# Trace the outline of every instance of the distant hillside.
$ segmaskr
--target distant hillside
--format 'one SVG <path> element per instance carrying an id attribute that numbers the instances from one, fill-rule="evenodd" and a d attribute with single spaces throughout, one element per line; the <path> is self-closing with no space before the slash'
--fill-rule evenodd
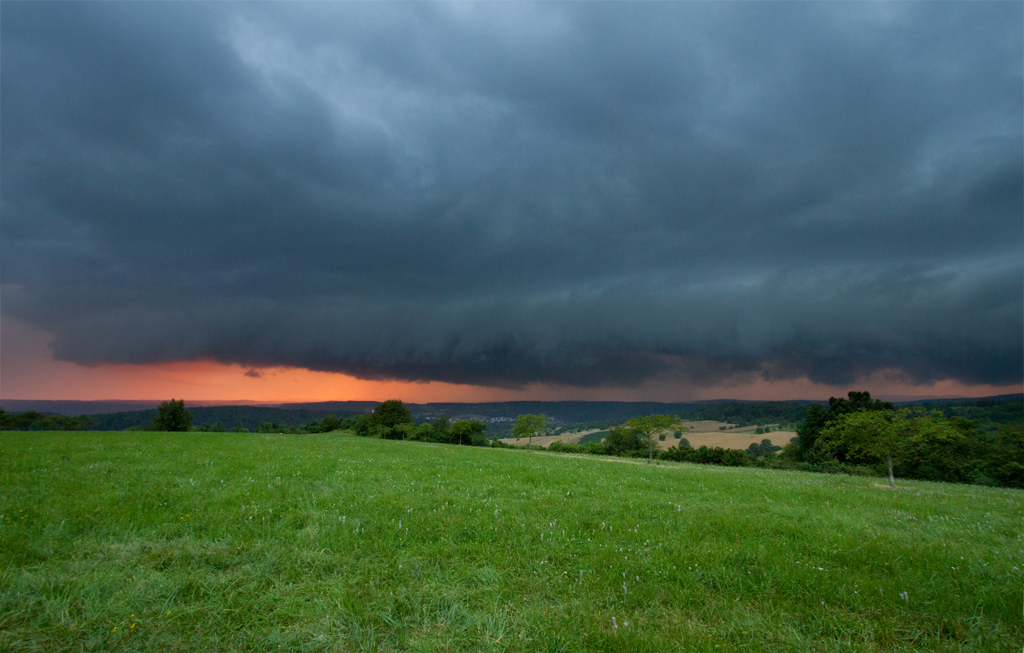
<path id="1" fill-rule="evenodd" d="M 377 401 L 328 401 L 326 402 L 282 403 L 272 403 L 264 405 L 276 408 L 296 410 L 308 410 L 319 411 L 334 414 L 341 412 L 363 413 L 372 411 L 374 407 L 381 403 Z M 407 404 L 406 405 L 413 406 L 414 404 Z"/>
<path id="2" fill-rule="evenodd" d="M 536 401 L 406 404 L 418 422 L 429 421 L 442 416 L 452 419 L 475 419 L 488 423 L 491 436 L 507 433 L 516 416 L 527 413 L 548 415 L 557 426 L 581 426 L 604 429 L 633 417 L 654 414 L 674 414 L 693 421 L 710 420 L 746 425 L 771 423 L 795 426 L 800 422 L 808 406 L 813 401 L 766 402 L 717 400 L 713 401 L 678 403 L 641 402 Z M 195 426 L 220 422 L 229 429 L 240 424 L 253 431 L 260 422 L 270 422 L 285 426 L 297 426 L 332 415 L 347 417 L 371 411 L 380 402 L 364 401 L 347 401 L 261 405 L 208 405 L 186 401 L 186 408 L 192 413 Z M 1 400 L 0 407 L 11 413 L 32 410 L 51 415 L 91 415 L 96 421 L 93 430 L 121 430 L 150 423 L 159 401 L 59 401 Z M 980 420 L 987 428 L 999 423 L 1024 423 L 1024 394 L 975 399 L 901 402 L 937 409 L 948 415 Z"/>
<path id="3" fill-rule="evenodd" d="M 269 422 L 284 426 L 299 426 L 312 421 L 319 421 L 330 414 L 342 417 L 350 417 L 358 413 L 350 411 L 329 411 L 288 409 L 260 406 L 222 406 L 204 407 L 186 406 L 188 411 L 193 417 L 193 426 L 200 426 L 219 422 L 229 429 L 239 425 L 254 431 L 261 422 Z M 151 424 L 157 410 L 148 410 L 119 412 L 92 416 L 96 421 L 89 429 L 98 431 L 119 430 Z"/>
<path id="4" fill-rule="evenodd" d="M 575 424 L 597 421 L 620 420 L 652 414 L 669 414 L 692 415 L 697 419 L 716 419 L 718 415 L 746 415 L 752 420 L 759 419 L 778 421 L 780 417 L 795 414 L 801 415 L 811 401 L 767 402 L 716 400 L 715 401 L 670 403 L 654 402 L 570 401 L 525 401 L 470 403 L 447 403 L 406 404 L 416 417 L 426 420 L 444 416 L 454 419 L 463 418 L 474 418 L 489 422 L 511 421 L 521 414 L 544 414 L 561 424 Z M 353 410 L 363 412 L 371 410 L 378 402 L 323 402 L 298 404 L 278 404 L 279 408 L 298 408 L 320 410 Z"/>
<path id="5" fill-rule="evenodd" d="M 595 420 L 622 419 L 643 415 L 670 412 L 675 413 L 686 407 L 694 406 L 698 404 L 643 402 L 536 401 L 515 401 L 509 402 L 461 403 L 452 402 L 417 404 L 406 403 L 413 414 L 425 420 L 443 416 L 451 418 L 484 418 L 488 421 L 498 419 L 515 419 L 518 415 L 527 413 L 547 415 L 560 422 L 575 423 Z M 331 402 L 280 404 L 274 405 L 280 408 L 340 411 L 370 412 L 379 402 L 347 402 Z"/>
<path id="6" fill-rule="evenodd" d="M 937 402 L 924 402 L 920 404 L 923 408 L 937 410 L 947 417 L 961 417 L 976 422 L 980 428 L 994 433 L 1000 424 L 1006 424 L 1024 427 L 1024 395 L 1010 395 L 1006 396 L 956 402 L 945 401 Z"/>
<path id="7" fill-rule="evenodd" d="M 0 399 L 0 408 L 12 413 L 34 411 L 49 415 L 64 415 L 68 416 L 93 415 L 148 410 L 157 408 L 164 400 L 103 400 L 93 401 L 71 400 L 40 400 Z M 188 407 L 211 406 L 263 406 L 268 404 L 248 401 L 187 401 Z"/>
<path id="8" fill-rule="evenodd" d="M 66 400 L 26 400 L 4 399 L 0 401 L 0 407 L 8 412 L 15 413 L 34 411 L 49 415 L 61 415 L 70 416 L 89 415 L 155 409 L 161 402 L 157 400 L 149 401 L 88 401 Z"/>

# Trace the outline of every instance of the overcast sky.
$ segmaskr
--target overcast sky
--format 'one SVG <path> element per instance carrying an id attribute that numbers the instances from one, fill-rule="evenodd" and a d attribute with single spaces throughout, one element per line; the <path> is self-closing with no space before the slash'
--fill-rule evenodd
<path id="1" fill-rule="evenodd" d="M 86 365 L 207 360 L 253 368 L 296 367 L 381 380 L 441 381 L 507 388 L 533 383 L 623 388 L 659 381 L 716 385 L 735 379 L 850 384 L 881 370 L 912 383 L 1015 384 L 1024 376 L 1024 68 L 1022 3 L 365 3 L 3 3 L 0 25 L 0 274 L 3 315 L 51 337 L 54 358 Z"/>

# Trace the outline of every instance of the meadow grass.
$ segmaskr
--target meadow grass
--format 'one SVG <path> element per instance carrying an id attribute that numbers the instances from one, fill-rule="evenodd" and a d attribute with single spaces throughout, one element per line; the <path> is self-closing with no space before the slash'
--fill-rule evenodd
<path id="1" fill-rule="evenodd" d="M 0 649 L 14 651 L 96 650 L 209 651 L 670 651 L 1021 651 L 1024 492 L 908 481 L 892 492 L 873 479 L 683 464 L 646 465 L 617 459 L 365 439 L 349 436 L 184 433 L 0 433 Z"/>

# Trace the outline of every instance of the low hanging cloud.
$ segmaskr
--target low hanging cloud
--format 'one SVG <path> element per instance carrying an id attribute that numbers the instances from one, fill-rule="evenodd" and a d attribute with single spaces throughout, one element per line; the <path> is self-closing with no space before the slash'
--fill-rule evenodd
<path id="1" fill-rule="evenodd" d="M 3 305 L 5 313 L 52 333 L 55 357 L 87 365 L 208 359 L 260 369 L 292 365 L 372 379 L 433 380 L 511 387 L 540 381 L 580 386 L 634 386 L 659 377 L 708 384 L 759 377 L 845 384 L 884 369 L 913 382 L 1017 383 L 1024 374 L 1024 179 L 1022 6 L 1016 3 L 912 4 L 188 4 L 4 4 L 1 43 Z"/>

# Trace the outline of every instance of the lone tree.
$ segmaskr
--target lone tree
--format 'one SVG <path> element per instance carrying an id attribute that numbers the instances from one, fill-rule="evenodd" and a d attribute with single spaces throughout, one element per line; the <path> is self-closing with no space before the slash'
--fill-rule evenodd
<path id="1" fill-rule="evenodd" d="M 413 424 L 414 420 L 409 410 L 400 400 L 394 399 L 385 401 L 374 408 L 370 416 L 370 426 L 384 427 L 377 429 L 383 439 L 404 439 L 405 430 L 398 427 L 404 424 Z"/>
<path id="2" fill-rule="evenodd" d="M 160 431 L 179 432 L 188 431 L 192 423 L 193 418 L 191 414 L 185 410 L 184 401 L 171 399 L 169 402 L 164 402 L 158 407 L 156 416 L 154 417 L 151 428 L 155 431 Z"/>
<path id="3" fill-rule="evenodd" d="M 649 415 L 628 420 L 625 425 L 626 429 L 631 432 L 640 440 L 647 443 L 649 448 L 649 464 L 653 463 L 653 451 L 654 443 L 659 434 L 678 426 L 680 431 L 688 431 L 688 428 L 682 427 L 679 418 L 666 415 Z"/>
<path id="4" fill-rule="evenodd" d="M 528 437 L 528 449 L 531 444 L 533 436 L 545 434 L 551 426 L 550 420 L 544 415 L 523 414 L 518 416 L 511 430 L 512 435 L 517 441 L 523 437 Z"/>

